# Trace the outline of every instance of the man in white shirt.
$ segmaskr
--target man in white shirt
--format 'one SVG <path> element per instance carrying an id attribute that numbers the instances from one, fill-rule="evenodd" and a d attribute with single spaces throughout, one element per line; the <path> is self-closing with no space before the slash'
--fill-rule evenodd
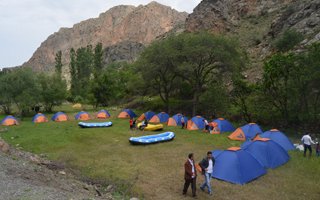
<path id="1" fill-rule="evenodd" d="M 213 168 L 215 163 L 215 160 L 213 156 L 212 158 L 212 152 L 210 151 L 207 152 L 207 157 L 202 160 L 199 164 L 202 170 L 202 173 L 205 177 L 205 181 L 200 187 L 201 190 L 204 191 L 206 186 L 208 189 L 209 196 L 210 195 L 212 195 L 212 191 L 210 182 L 212 177 Z"/>
<path id="2" fill-rule="evenodd" d="M 306 152 L 308 148 L 309 151 L 309 157 L 311 157 L 312 153 L 312 149 L 311 144 L 315 144 L 315 143 L 311 138 L 310 133 L 307 133 L 302 137 L 301 142 L 303 143 L 304 147 L 304 157 L 306 157 Z"/>

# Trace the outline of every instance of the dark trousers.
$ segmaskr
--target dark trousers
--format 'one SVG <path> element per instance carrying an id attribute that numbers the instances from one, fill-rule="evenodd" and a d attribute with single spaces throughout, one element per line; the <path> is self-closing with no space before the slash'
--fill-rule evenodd
<path id="1" fill-rule="evenodd" d="M 184 196 L 186 194 L 190 184 L 191 184 L 192 194 L 192 196 L 196 196 L 196 176 L 195 178 L 189 179 L 185 179 L 185 182 L 183 192 Z"/>
<path id="2" fill-rule="evenodd" d="M 311 157 L 312 151 L 311 145 L 308 145 L 304 144 L 304 158 L 306 156 L 307 148 L 309 151 L 309 157 Z"/>

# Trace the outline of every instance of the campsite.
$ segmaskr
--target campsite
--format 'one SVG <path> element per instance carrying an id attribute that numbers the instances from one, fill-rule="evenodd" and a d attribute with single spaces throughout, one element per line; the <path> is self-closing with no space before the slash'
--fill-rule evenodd
<path id="1" fill-rule="evenodd" d="M 111 111 L 107 109 L 112 117 L 105 119 L 93 119 L 85 122 L 112 121 L 113 127 L 85 129 L 78 127 L 78 121 L 73 118 L 79 111 L 75 111 L 71 106 L 62 106 L 66 111 L 68 121 L 59 122 L 33 123 L 31 118 L 26 118 L 21 121 L 18 126 L 10 126 L 7 132 L 0 135 L 12 145 L 25 151 L 47 155 L 49 159 L 65 163 L 68 168 L 72 168 L 76 174 L 107 184 L 114 183 L 117 189 L 115 195 L 120 198 L 134 196 L 144 199 L 182 199 L 181 191 L 183 182 L 183 164 L 188 153 L 195 152 L 195 161 L 199 162 L 208 150 L 225 150 L 233 146 L 240 147 L 243 142 L 229 139 L 230 132 L 219 134 L 209 134 L 199 130 L 190 131 L 179 126 L 164 126 L 164 130 L 174 132 L 176 136 L 172 141 L 168 142 L 150 145 L 131 145 L 128 138 L 162 132 L 147 132 L 143 133 L 138 130 L 132 132 L 129 128 L 129 120 L 117 118 L 121 110 Z M 318 183 L 320 177 L 319 161 L 316 157 L 306 160 L 298 150 L 289 151 L 290 159 L 287 163 L 274 169 L 267 169 L 266 174 L 244 185 L 235 184 L 217 179 L 213 179 L 212 183 L 215 194 L 213 199 L 221 199 L 227 195 L 229 199 L 268 199 L 277 199 L 280 193 L 282 199 L 293 199 L 302 195 L 311 199 L 315 199 L 319 196 Z M 204 192 L 198 192 L 198 198 L 203 199 L 210 199 Z M 89 114 L 94 117 L 97 111 L 89 110 Z M 300 138 L 290 137 L 293 142 L 298 142 Z M 197 182 L 202 182 L 203 178 L 200 174 Z M 240 126 L 233 123 L 236 127 Z M 251 191 L 260 191 L 254 193 Z M 50 118 L 50 114 L 46 116 Z"/>
<path id="2" fill-rule="evenodd" d="M 110 1 L 96 0 L 66 1 L 44 1 L 34 0 L 22 1 L 2 0 L 0 4 L 0 21 L 3 22 L 0 37 L 0 133 L 0 200 L 54 200 L 58 199 L 105 200 L 178 200 L 182 199 L 247 200 L 290 200 L 320 200 L 320 0 L 272 0 L 230 0 L 226 1 L 210 0 L 169 1 L 163 0 Z"/>

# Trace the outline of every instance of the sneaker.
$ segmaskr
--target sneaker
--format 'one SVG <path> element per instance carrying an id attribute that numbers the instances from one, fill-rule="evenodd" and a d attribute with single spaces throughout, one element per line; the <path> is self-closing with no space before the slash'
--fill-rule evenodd
<path id="1" fill-rule="evenodd" d="M 211 196 L 214 194 L 211 192 L 207 193 Z"/>
<path id="2" fill-rule="evenodd" d="M 205 191 L 204 188 L 200 187 L 200 189 L 204 192 Z"/>

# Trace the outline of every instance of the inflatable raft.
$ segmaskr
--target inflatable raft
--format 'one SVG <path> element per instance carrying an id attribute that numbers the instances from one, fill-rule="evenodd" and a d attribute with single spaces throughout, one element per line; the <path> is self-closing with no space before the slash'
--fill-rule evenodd
<path id="1" fill-rule="evenodd" d="M 162 130 L 163 128 L 163 124 L 148 124 L 147 127 L 144 128 L 145 131 L 153 131 Z M 138 126 L 136 126 L 140 129 L 142 123 L 138 123 Z"/>
<path id="2" fill-rule="evenodd" d="M 151 144 L 161 142 L 169 141 L 174 139 L 175 135 L 173 132 L 167 132 L 159 134 L 145 136 L 137 137 L 131 137 L 129 138 L 129 142 L 132 144 Z"/>
<path id="3" fill-rule="evenodd" d="M 79 122 L 78 125 L 83 128 L 95 128 L 104 127 L 108 127 L 112 126 L 112 122 L 105 122 L 95 123 L 91 123 Z"/>

